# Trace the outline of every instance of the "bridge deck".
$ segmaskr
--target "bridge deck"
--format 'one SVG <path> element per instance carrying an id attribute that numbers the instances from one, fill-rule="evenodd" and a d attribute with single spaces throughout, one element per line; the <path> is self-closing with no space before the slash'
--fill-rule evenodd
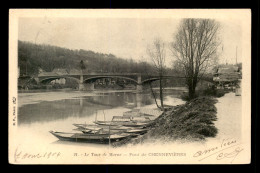
<path id="1" fill-rule="evenodd" d="M 139 76 L 140 78 L 142 83 L 152 81 L 159 80 L 159 76 L 157 75 L 144 75 L 140 73 L 86 73 L 80 74 L 82 73 L 76 74 L 55 74 L 51 73 L 49 74 L 43 73 L 45 74 L 40 74 L 39 73 L 38 78 L 46 80 L 48 78 L 54 78 L 61 77 L 59 78 L 66 77 L 73 77 L 79 79 L 81 75 L 82 76 L 84 77 L 84 80 L 93 79 L 96 77 L 98 78 L 111 77 L 116 77 L 120 78 L 121 77 L 127 79 L 132 80 L 139 83 L 138 80 Z M 164 79 L 179 78 L 186 78 L 185 76 L 169 75 L 164 75 L 163 77 Z M 211 77 L 205 77 L 201 79 L 203 80 L 213 82 L 213 75 L 211 79 Z"/>

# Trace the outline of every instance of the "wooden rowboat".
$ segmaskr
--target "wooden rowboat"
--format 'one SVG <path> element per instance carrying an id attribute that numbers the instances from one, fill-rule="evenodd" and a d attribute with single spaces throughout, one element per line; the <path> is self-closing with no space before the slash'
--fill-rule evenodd
<path id="1" fill-rule="evenodd" d="M 114 116 L 112 119 L 112 121 L 94 121 L 95 124 L 107 126 L 118 126 L 135 127 L 142 127 L 142 128 L 147 126 L 148 125 L 153 121 L 148 118 L 149 117 L 130 117 L 118 116 Z"/>
<path id="2" fill-rule="evenodd" d="M 129 134 L 123 134 L 125 133 L 117 134 L 93 134 L 75 133 L 71 133 L 61 132 L 51 131 L 49 132 L 60 140 L 65 141 L 81 142 L 92 143 L 106 144 L 120 141 L 126 139 L 130 138 L 133 135 Z"/>
<path id="3" fill-rule="evenodd" d="M 86 129 L 96 129 L 103 128 L 107 128 L 109 127 L 105 125 L 89 124 L 72 124 L 75 126 L 79 128 Z M 111 126 L 110 129 L 113 130 L 127 130 L 132 128 L 129 127 L 121 126 L 117 125 L 119 126 Z"/>
<path id="4" fill-rule="evenodd" d="M 150 124 L 150 123 L 135 122 L 131 121 L 124 122 L 116 121 L 94 121 L 95 124 L 109 126 L 117 126 L 121 125 L 119 126 L 134 127 L 139 127 L 143 128 Z"/>
<path id="5" fill-rule="evenodd" d="M 94 128 L 92 127 L 81 128 L 73 129 L 79 131 L 80 131 L 84 133 L 95 134 L 110 134 L 108 133 L 113 134 L 123 133 L 138 134 L 143 134 L 147 132 L 147 129 L 137 129 L 133 128 L 125 129 L 109 129 L 109 126 L 106 126 L 106 128 L 98 128 L 98 126 Z"/>

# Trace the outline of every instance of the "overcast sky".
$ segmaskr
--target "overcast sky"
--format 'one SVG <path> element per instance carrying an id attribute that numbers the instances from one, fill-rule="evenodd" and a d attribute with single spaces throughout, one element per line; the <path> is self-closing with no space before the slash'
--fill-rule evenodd
<path id="1" fill-rule="evenodd" d="M 95 52 L 113 54 L 120 58 L 129 59 L 131 58 L 136 61 L 146 61 L 150 59 L 147 56 L 146 49 L 147 45 L 151 43 L 155 37 L 159 37 L 167 43 L 169 43 L 173 40 L 173 36 L 177 31 L 180 20 L 178 19 L 129 19 L 117 18 L 119 19 L 105 19 L 83 18 L 20 18 L 19 22 L 18 39 L 22 41 L 27 41 L 39 44 L 48 44 L 73 49 L 80 49 L 91 50 Z M 238 47 L 237 56 L 238 62 L 241 62 L 241 27 L 239 21 L 232 20 L 220 21 L 218 20 L 221 26 L 221 30 L 220 30 L 223 48 L 223 52 L 220 58 L 220 63 L 235 63 L 236 59 L 236 46 Z M 168 67 L 171 63 L 172 59 L 170 52 L 167 52 L 167 61 Z"/>

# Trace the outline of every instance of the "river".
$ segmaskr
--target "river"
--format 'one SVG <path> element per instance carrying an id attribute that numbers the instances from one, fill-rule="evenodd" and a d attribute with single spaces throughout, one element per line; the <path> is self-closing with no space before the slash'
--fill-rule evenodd
<path id="1" fill-rule="evenodd" d="M 113 116 L 121 116 L 125 112 L 135 108 L 140 109 L 141 112 L 147 113 L 159 116 L 161 112 L 156 107 L 154 99 L 150 93 L 137 93 L 134 91 L 105 91 L 97 90 L 92 92 L 74 91 L 35 91 L 18 93 L 18 126 L 20 135 L 19 136 L 21 143 L 26 143 L 29 145 L 34 144 L 38 145 L 43 144 L 61 143 L 56 138 L 49 133 L 50 130 L 53 130 L 69 132 L 76 132 L 73 123 L 92 123 L 96 120 L 111 120 Z M 177 88 L 175 89 L 167 89 L 164 95 L 164 103 L 167 105 L 177 105 L 185 103 L 179 98 L 184 89 Z"/>

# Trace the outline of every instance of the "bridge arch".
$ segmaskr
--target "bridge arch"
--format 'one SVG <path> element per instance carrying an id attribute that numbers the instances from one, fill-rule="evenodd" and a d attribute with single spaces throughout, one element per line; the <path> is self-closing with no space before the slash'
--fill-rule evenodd
<path id="1" fill-rule="evenodd" d="M 122 76 L 94 76 L 96 77 L 91 77 L 84 79 L 84 83 L 89 81 L 94 80 L 105 78 L 117 78 L 124 79 L 132 81 L 136 84 L 137 84 L 139 83 L 135 80 L 131 78 Z"/>
<path id="2" fill-rule="evenodd" d="M 156 81 L 160 79 L 159 77 L 154 77 L 147 79 L 143 81 L 142 80 L 142 84 L 147 84 L 145 83 Z M 185 79 L 185 77 L 173 76 L 165 76 L 167 77 L 163 77 L 162 80 L 169 79 L 173 79 L 176 78 L 174 79 L 178 78 Z M 210 77 L 204 77 L 199 80 L 209 82 L 211 83 L 214 83 L 213 79 Z"/>
<path id="3" fill-rule="evenodd" d="M 76 78 L 72 77 L 64 76 L 54 76 L 56 77 L 51 77 L 45 78 L 40 80 L 39 83 L 44 83 L 51 82 L 53 80 L 65 78 L 66 79 L 71 79 L 75 80 L 79 85 L 80 81 L 80 80 Z"/>
<path id="4" fill-rule="evenodd" d="M 147 79 L 143 81 L 142 80 L 142 85 L 147 83 L 150 82 L 156 81 L 160 79 L 158 78 L 151 78 Z"/>

